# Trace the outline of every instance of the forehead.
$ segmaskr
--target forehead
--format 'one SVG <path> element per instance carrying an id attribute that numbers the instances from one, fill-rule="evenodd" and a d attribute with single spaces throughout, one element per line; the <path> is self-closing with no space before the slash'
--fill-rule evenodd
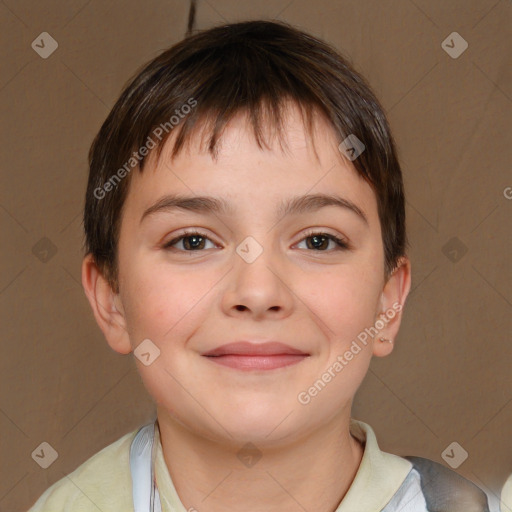
<path id="1" fill-rule="evenodd" d="M 315 115 L 311 133 L 305 127 L 304 120 L 297 107 L 289 106 L 284 113 L 282 138 L 271 126 L 263 125 L 263 136 L 269 147 L 259 147 L 249 117 L 243 113 L 233 116 L 221 135 L 216 156 L 212 156 L 206 146 L 208 127 L 204 124 L 192 136 L 175 158 L 170 159 L 176 133 L 172 133 L 163 147 L 159 157 L 155 150 L 149 155 L 142 173 L 133 172 L 124 211 L 140 215 L 163 194 L 173 193 L 190 196 L 209 195 L 226 198 L 238 213 L 245 208 L 246 212 L 273 208 L 287 197 L 317 193 L 337 193 L 357 204 L 371 217 L 376 211 L 376 200 L 372 189 L 363 178 L 358 175 L 353 165 L 338 149 L 339 140 L 331 125 L 321 115 Z"/>

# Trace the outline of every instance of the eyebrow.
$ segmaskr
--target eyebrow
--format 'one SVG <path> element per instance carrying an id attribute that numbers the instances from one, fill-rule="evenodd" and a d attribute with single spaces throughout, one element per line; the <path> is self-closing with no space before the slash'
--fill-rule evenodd
<path id="1" fill-rule="evenodd" d="M 210 196 L 190 196 L 171 194 L 162 197 L 150 207 L 144 211 L 141 217 L 140 223 L 147 217 L 159 212 L 170 212 L 177 209 L 199 213 L 213 213 L 228 216 L 234 216 L 235 213 L 233 207 L 226 200 Z M 346 209 L 356 214 L 365 224 L 369 225 L 367 217 L 363 211 L 355 204 L 349 200 L 335 195 L 323 194 L 310 194 L 308 195 L 298 196 L 283 201 L 277 209 L 276 216 L 280 218 L 290 215 L 313 212 L 325 207 L 334 206 Z"/>

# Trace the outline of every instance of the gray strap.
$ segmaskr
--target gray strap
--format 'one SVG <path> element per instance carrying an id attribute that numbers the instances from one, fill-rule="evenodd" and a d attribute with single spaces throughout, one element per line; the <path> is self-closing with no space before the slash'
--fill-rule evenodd
<path id="1" fill-rule="evenodd" d="M 421 487 L 426 500 L 427 505 L 429 512 L 489 512 L 487 496 L 481 489 L 472 482 L 458 474 L 458 473 L 432 460 L 420 457 L 407 456 L 403 457 L 413 463 L 413 466 L 419 473 L 421 477 Z"/>

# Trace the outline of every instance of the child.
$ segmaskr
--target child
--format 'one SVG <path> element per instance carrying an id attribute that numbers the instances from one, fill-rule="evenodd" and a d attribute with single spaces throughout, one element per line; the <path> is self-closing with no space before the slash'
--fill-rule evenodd
<path id="1" fill-rule="evenodd" d="M 486 495 L 478 487 L 438 463 L 417 457 L 404 458 L 380 451 L 372 427 L 351 417 L 352 402 L 373 357 L 391 354 L 412 279 L 407 249 L 403 184 L 395 146 L 384 112 L 366 82 L 330 45 L 280 22 L 253 21 L 217 27 L 185 39 L 149 63 L 124 90 L 93 143 L 84 217 L 86 248 L 81 280 L 97 321 L 112 349 L 124 355 L 133 351 L 141 377 L 157 408 L 156 420 L 109 445 L 42 494 L 31 511 L 236 511 L 269 512 L 488 511 Z"/>

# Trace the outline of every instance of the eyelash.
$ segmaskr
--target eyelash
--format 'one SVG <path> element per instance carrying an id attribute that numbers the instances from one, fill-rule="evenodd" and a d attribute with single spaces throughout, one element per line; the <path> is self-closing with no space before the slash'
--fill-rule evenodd
<path id="1" fill-rule="evenodd" d="M 346 250 L 350 249 L 349 244 L 344 240 L 335 235 L 328 233 L 316 231 L 311 231 L 306 233 L 300 241 L 301 242 L 306 239 L 315 236 L 321 235 L 336 243 L 337 247 L 336 247 L 335 251 L 340 250 Z M 186 231 L 178 237 L 171 240 L 163 245 L 163 249 L 172 250 L 176 250 L 182 252 L 201 252 L 201 250 L 181 250 L 173 248 L 172 245 L 173 245 L 188 237 L 193 236 L 199 236 L 202 238 L 210 240 L 207 234 L 198 231 Z M 315 251 L 312 249 L 315 252 L 333 252 L 331 251 L 324 251 L 326 250 Z"/>

